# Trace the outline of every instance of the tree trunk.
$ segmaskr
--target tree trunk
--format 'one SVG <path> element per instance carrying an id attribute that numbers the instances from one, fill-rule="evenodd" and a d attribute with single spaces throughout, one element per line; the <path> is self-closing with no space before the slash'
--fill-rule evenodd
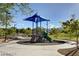
<path id="1" fill-rule="evenodd" d="M 71 39 L 71 29 L 70 31 L 70 41 Z"/>
<path id="2" fill-rule="evenodd" d="M 6 13 L 6 18 L 5 22 L 6 20 L 5 27 L 5 38 L 4 42 L 8 41 L 7 40 L 7 11 Z"/>
<path id="3" fill-rule="evenodd" d="M 78 37 L 77 28 L 76 30 L 76 48 L 79 49 L 78 44 Z"/>

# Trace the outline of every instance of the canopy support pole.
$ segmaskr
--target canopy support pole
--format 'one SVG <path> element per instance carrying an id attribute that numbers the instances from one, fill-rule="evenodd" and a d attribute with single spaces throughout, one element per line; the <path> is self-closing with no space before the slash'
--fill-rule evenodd
<path id="1" fill-rule="evenodd" d="M 48 33 L 48 20 L 46 26 L 47 24 L 47 35 Z"/>
<path id="2" fill-rule="evenodd" d="M 34 26 L 34 22 L 32 22 L 32 35 L 35 35 L 33 34 Z"/>
<path id="3" fill-rule="evenodd" d="M 38 33 L 38 22 L 36 22 L 36 36 Z"/>
<path id="4" fill-rule="evenodd" d="M 40 33 L 41 31 L 41 20 L 40 22 Z"/>

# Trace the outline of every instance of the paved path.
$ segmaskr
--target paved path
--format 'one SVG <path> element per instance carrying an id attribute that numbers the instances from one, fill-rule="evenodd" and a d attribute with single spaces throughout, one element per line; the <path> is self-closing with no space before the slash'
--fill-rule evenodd
<path id="1" fill-rule="evenodd" d="M 55 45 L 42 45 L 44 46 L 38 45 L 23 45 L 15 43 L 18 41 L 12 41 L 8 43 L 0 44 L 0 55 L 3 56 L 64 56 L 57 52 L 58 49 L 66 48 L 70 48 L 75 46 L 73 45 L 71 45 L 67 43 L 63 44 Z"/>

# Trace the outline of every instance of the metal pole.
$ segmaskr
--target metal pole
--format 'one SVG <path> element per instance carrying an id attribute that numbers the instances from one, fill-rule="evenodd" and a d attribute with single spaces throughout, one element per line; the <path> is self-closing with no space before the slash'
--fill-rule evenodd
<path id="1" fill-rule="evenodd" d="M 40 22 L 40 33 L 41 31 L 41 20 Z"/>
<path id="2" fill-rule="evenodd" d="M 32 22 L 32 35 L 34 35 L 33 31 L 34 29 L 34 22 Z"/>
<path id="3" fill-rule="evenodd" d="M 36 38 L 36 42 L 38 40 L 37 36 L 38 38 L 38 18 L 36 18 L 36 36 L 35 34 Z"/>
<path id="4" fill-rule="evenodd" d="M 38 20 L 39 19 L 35 18 L 36 28 L 36 36 L 37 34 L 38 24 Z"/>
<path id="5" fill-rule="evenodd" d="M 48 33 L 48 20 L 47 22 L 47 35 Z"/>
<path id="6" fill-rule="evenodd" d="M 38 33 L 38 22 L 36 22 L 36 36 Z"/>

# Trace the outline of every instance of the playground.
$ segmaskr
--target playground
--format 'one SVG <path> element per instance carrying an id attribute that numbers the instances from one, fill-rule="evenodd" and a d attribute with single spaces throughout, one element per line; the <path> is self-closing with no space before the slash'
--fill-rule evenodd
<path id="1" fill-rule="evenodd" d="M 70 7 L 72 6 L 78 9 L 79 9 L 79 8 L 75 7 L 74 4 L 51 4 L 53 3 L 49 4 L 48 3 L 44 4 L 39 4 L 41 3 L 35 4 L 30 4 L 24 3 L 26 4 L 20 3 L 11 4 L 13 3 L 8 4 L 8 3 L 6 4 L 1 4 L 0 7 L 1 7 L 0 10 L 0 24 L 1 22 L 0 27 L 1 25 L 0 32 L 0 55 L 3 56 L 75 56 L 73 55 L 78 56 L 79 54 L 79 39 L 78 41 L 79 37 L 79 21 L 78 17 L 74 16 L 76 15 L 71 13 L 74 13 L 68 10 L 67 11 L 65 10 L 69 8 L 71 8 L 70 10 L 73 10 L 73 8 Z M 79 13 L 79 11 L 75 9 L 76 13 L 78 13 Z M 66 7 L 66 9 L 65 9 L 61 9 L 63 8 Z M 60 12 L 58 11 L 61 10 Z M 79 14 L 76 14 L 78 15 L 79 15 Z M 46 8 L 43 8 L 44 7 Z"/>
<path id="2" fill-rule="evenodd" d="M 50 21 L 41 17 L 36 13 L 37 14 L 35 14 L 32 16 L 25 19 L 23 20 L 27 21 L 31 21 L 33 23 L 32 26 L 32 37 L 30 41 L 32 43 L 36 43 L 34 42 L 38 43 L 41 43 L 46 41 L 46 40 L 50 42 L 51 44 L 52 40 L 51 42 L 52 39 L 48 36 L 48 21 Z M 41 24 L 43 21 L 46 21 L 47 25 L 46 23 L 47 27 L 47 30 L 42 31 L 41 29 L 41 27 L 42 29 Z M 38 32 L 39 27 L 38 26 L 40 22 L 40 30 Z M 35 31 L 34 29 L 34 22 L 36 26 Z"/>
<path id="3" fill-rule="evenodd" d="M 44 19 L 36 14 L 34 14 L 34 15 L 28 18 L 24 19 L 26 21 L 31 21 L 33 23 L 32 26 L 33 26 L 32 29 L 32 33 L 31 37 L 28 37 L 16 36 L 17 37 L 7 43 L 0 44 L 0 55 L 3 56 L 65 56 L 61 54 L 57 51 L 60 49 L 65 48 L 71 48 L 75 46 L 76 45 L 70 45 L 72 44 L 68 43 L 70 41 L 67 41 L 63 40 L 65 41 L 60 40 L 56 40 L 52 39 L 48 36 L 48 22 L 49 20 Z M 46 21 L 47 22 L 46 26 L 47 24 L 47 30 L 42 31 L 41 28 L 41 23 L 42 21 Z M 38 23 L 40 23 L 40 29 L 38 32 Z M 34 22 L 36 25 L 36 29 L 34 30 Z"/>

